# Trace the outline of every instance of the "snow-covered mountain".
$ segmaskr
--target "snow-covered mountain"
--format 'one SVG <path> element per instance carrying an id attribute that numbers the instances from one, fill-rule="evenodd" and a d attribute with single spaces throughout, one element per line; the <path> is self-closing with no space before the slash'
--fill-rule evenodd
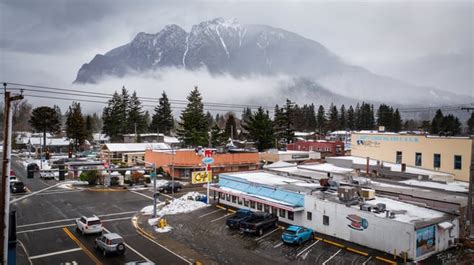
<path id="1" fill-rule="evenodd" d="M 263 25 L 243 25 L 234 20 L 217 19 L 194 25 L 189 33 L 177 25 L 169 25 L 156 34 L 139 33 L 131 42 L 110 51 L 103 55 L 96 55 L 91 61 L 80 68 L 75 83 L 96 83 L 106 76 L 124 76 L 131 72 L 158 71 L 162 68 L 171 67 L 193 70 L 205 68 L 213 75 L 228 74 L 238 77 L 245 76 L 264 75 L 269 76 L 282 74 L 294 77 L 301 77 L 315 81 L 332 92 L 359 100 L 414 104 L 422 103 L 431 105 L 459 103 L 465 102 L 465 98 L 449 92 L 426 87 L 418 87 L 387 77 L 375 74 L 361 67 L 346 64 L 343 60 L 319 43 L 288 31 Z"/>

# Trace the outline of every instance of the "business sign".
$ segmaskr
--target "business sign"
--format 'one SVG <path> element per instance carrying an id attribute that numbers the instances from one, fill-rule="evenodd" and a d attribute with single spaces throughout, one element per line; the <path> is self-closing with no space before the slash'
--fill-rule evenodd
<path id="1" fill-rule="evenodd" d="M 436 240 L 435 239 L 436 228 L 435 225 L 423 228 L 416 231 L 416 256 L 419 257 L 436 250 L 435 244 Z"/>
<path id="2" fill-rule="evenodd" d="M 212 180 L 212 171 L 194 171 L 196 172 L 192 172 L 192 182 L 193 184 L 197 184 L 211 182 Z"/>
<path id="3" fill-rule="evenodd" d="M 370 142 L 368 141 L 377 142 L 402 142 L 415 143 L 419 143 L 419 137 L 413 136 L 408 136 L 388 135 L 358 135 L 356 141 L 357 139 L 357 143 L 359 143 L 359 141 L 364 142 Z"/>
<path id="4" fill-rule="evenodd" d="M 214 160 L 212 157 L 205 157 L 202 159 L 202 163 L 207 164 L 205 165 L 211 164 L 215 161 Z"/>
<path id="5" fill-rule="evenodd" d="M 352 229 L 360 231 L 362 231 L 368 228 L 368 223 L 367 219 L 366 219 L 354 214 L 351 214 L 346 217 L 351 223 L 347 226 L 350 227 Z"/>

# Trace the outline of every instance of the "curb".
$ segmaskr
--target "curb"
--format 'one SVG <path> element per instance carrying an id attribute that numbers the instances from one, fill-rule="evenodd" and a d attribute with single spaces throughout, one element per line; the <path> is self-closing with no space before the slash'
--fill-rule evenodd
<path id="1" fill-rule="evenodd" d="M 378 260 L 382 261 L 386 263 L 396 265 L 397 263 L 397 262 L 387 259 L 384 258 L 379 256 L 374 257 Z"/>

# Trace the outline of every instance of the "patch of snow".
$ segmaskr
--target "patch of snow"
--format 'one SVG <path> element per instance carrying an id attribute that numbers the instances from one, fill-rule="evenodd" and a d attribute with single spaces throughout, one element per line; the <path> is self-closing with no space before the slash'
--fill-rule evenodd
<path id="1" fill-rule="evenodd" d="M 225 43 L 223 39 L 220 34 L 219 29 L 219 27 L 215 27 L 217 28 L 215 29 L 217 34 L 224 49 L 226 53 L 228 58 L 230 58 L 230 55 Z"/>
<path id="2" fill-rule="evenodd" d="M 269 185 L 284 185 L 289 183 L 302 182 L 304 182 L 303 181 L 291 178 L 285 177 L 280 176 L 263 172 L 247 172 L 245 173 L 226 173 L 225 175 L 244 179 L 250 182 Z"/>
<path id="3" fill-rule="evenodd" d="M 432 90 L 430 90 L 429 93 L 433 96 L 437 98 L 439 98 L 439 95 L 435 92 Z"/>
<path id="4" fill-rule="evenodd" d="M 156 227 L 155 230 L 156 232 L 161 233 L 165 233 L 171 231 L 173 228 L 170 226 L 168 225 L 163 228 Z"/>
<path id="5" fill-rule="evenodd" d="M 353 169 L 344 168 L 342 167 L 338 167 L 332 164 L 328 163 L 322 163 L 324 164 L 305 165 L 301 165 L 297 167 L 301 169 L 302 169 L 318 171 L 323 172 L 329 172 L 337 174 L 347 174 L 353 171 Z"/>
<path id="6" fill-rule="evenodd" d="M 190 35 L 189 33 L 186 37 L 186 48 L 184 52 L 182 60 L 183 68 L 186 68 L 185 61 L 186 56 L 189 49 L 189 35 Z"/>
<path id="7" fill-rule="evenodd" d="M 440 189 L 448 191 L 462 192 L 466 192 L 466 194 L 469 190 L 469 184 L 467 183 L 456 181 L 445 183 L 441 183 L 428 181 L 410 180 L 403 180 L 405 181 L 400 181 L 400 183 L 421 187 L 426 187 Z"/>
<path id="8" fill-rule="evenodd" d="M 196 192 L 189 192 L 177 199 L 172 200 L 168 205 L 164 202 L 157 204 L 157 216 L 171 215 L 191 212 L 198 209 L 209 206 L 207 204 L 200 201 L 195 201 L 199 197 L 206 196 Z M 153 205 L 144 207 L 140 212 L 145 215 L 151 215 L 153 211 Z"/>
<path id="9" fill-rule="evenodd" d="M 151 227 L 152 226 L 156 225 L 161 218 L 157 217 L 158 218 L 152 218 L 148 219 L 148 223 Z"/>
<path id="10" fill-rule="evenodd" d="M 85 186 L 89 184 L 87 181 L 65 181 L 58 185 L 57 187 L 65 189 L 73 189 L 79 187 Z"/>

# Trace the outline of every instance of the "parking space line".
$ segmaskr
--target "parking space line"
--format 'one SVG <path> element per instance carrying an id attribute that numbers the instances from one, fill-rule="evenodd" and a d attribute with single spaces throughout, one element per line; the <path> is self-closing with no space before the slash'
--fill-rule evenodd
<path id="1" fill-rule="evenodd" d="M 362 265 L 364 265 L 373 258 L 372 257 L 371 255 L 369 258 L 362 263 Z"/>
<path id="2" fill-rule="evenodd" d="M 198 217 L 199 218 L 200 218 L 210 215 L 219 211 L 222 211 L 222 209 L 218 209 L 216 210 L 215 210 L 211 212 L 204 214 Z"/>
<path id="3" fill-rule="evenodd" d="M 97 264 L 102 264 L 91 251 L 84 246 L 68 229 L 67 227 L 63 227 L 63 231 L 81 248 L 86 254 L 87 255 Z"/>
<path id="4" fill-rule="evenodd" d="M 134 252 L 142 258 L 148 261 L 149 262 L 151 262 L 151 260 L 146 257 L 142 254 L 133 248 L 128 244 L 124 242 L 124 244 L 126 247 Z M 106 233 L 111 233 L 111 231 L 105 228 L 104 227 L 104 231 L 108 232 Z"/>
<path id="5" fill-rule="evenodd" d="M 317 241 L 313 243 L 309 246 L 298 253 L 297 253 L 296 257 L 298 257 L 302 254 L 309 250 L 310 249 L 319 242 L 321 241 L 319 240 L 317 240 Z"/>
<path id="6" fill-rule="evenodd" d="M 57 255 L 73 252 L 77 251 L 81 251 L 82 250 L 79 246 L 79 248 L 75 248 L 66 250 L 53 252 L 39 255 L 29 257 L 31 260 L 41 258 Z"/>
<path id="7" fill-rule="evenodd" d="M 70 219 L 66 219 L 49 221 L 35 223 L 22 225 L 18 225 L 17 228 L 19 228 L 33 226 L 45 224 L 49 224 L 53 223 L 62 222 L 73 221 L 77 219 L 75 218 L 68 218 Z M 112 213 L 110 214 L 98 215 L 98 217 L 103 217 L 119 215 L 136 213 L 136 211 L 129 211 L 127 212 Z"/>
<path id="8" fill-rule="evenodd" d="M 150 196 L 144 194 L 136 191 L 129 191 L 131 192 L 142 196 L 153 200 L 154 198 Z M 160 195 L 164 196 L 171 199 L 175 199 L 175 198 L 171 196 L 166 194 L 160 193 Z"/>
<path id="9" fill-rule="evenodd" d="M 35 195 L 44 191 L 47 190 L 51 189 L 59 185 L 61 183 L 57 183 L 57 184 L 50 186 L 49 186 L 46 188 L 42 189 L 38 191 L 32 192 L 32 193 L 10 201 L 10 204 L 12 204 L 16 202 L 29 197 Z"/>
<path id="10" fill-rule="evenodd" d="M 225 214 L 225 215 L 210 221 L 212 223 L 222 219 L 229 216 L 230 215 L 232 214 L 230 213 L 229 213 Z"/>
<path id="11" fill-rule="evenodd" d="M 282 246 L 284 242 L 281 242 L 279 243 L 272 248 L 277 248 L 281 246 L 281 244 Z"/>
<path id="12" fill-rule="evenodd" d="M 339 250 L 328 259 L 322 263 L 322 265 L 326 265 L 326 263 L 332 259 L 343 250 L 341 249 Z"/>
<path id="13" fill-rule="evenodd" d="M 268 233 L 262 236 L 255 239 L 255 241 L 258 241 L 268 236 L 278 230 L 279 230 L 279 228 L 275 228 L 275 229 Z"/>
<path id="14" fill-rule="evenodd" d="M 33 264 L 31 260 L 28 252 L 26 248 L 21 240 L 17 239 L 17 241 L 24 251 L 28 259 L 30 265 L 34 265 Z"/>

